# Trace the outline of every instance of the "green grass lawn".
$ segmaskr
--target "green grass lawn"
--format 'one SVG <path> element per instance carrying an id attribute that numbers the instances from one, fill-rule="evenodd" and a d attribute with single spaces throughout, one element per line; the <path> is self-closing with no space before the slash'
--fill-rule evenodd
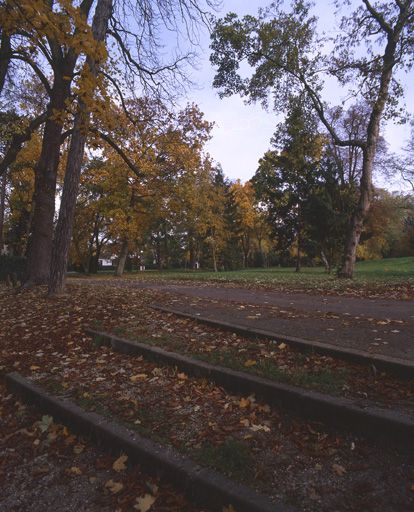
<path id="1" fill-rule="evenodd" d="M 224 271 L 215 273 L 211 271 L 200 270 L 196 271 L 186 270 L 168 270 L 160 271 L 150 270 L 143 272 L 135 272 L 130 275 L 146 278 L 184 279 L 205 280 L 234 281 L 279 281 L 326 280 L 336 280 L 334 272 L 330 275 L 326 274 L 323 267 L 303 267 L 301 272 L 297 273 L 294 268 L 282 267 L 273 267 L 265 269 L 261 268 L 256 268 L 233 271 Z M 414 278 L 414 257 L 406 257 L 402 258 L 392 258 L 380 260 L 363 261 L 356 263 L 355 281 L 376 280 L 384 281 Z"/>
<path id="2" fill-rule="evenodd" d="M 334 272 L 328 275 L 322 267 L 303 267 L 299 274 L 294 268 L 280 267 L 274 267 L 266 269 L 256 268 L 234 271 L 227 271 L 217 272 L 201 270 L 196 271 L 172 270 L 157 271 L 153 270 L 125 273 L 124 277 L 132 279 L 139 279 L 159 281 L 183 281 L 216 282 L 229 284 L 233 283 L 245 286 L 273 287 L 289 289 L 314 289 L 338 291 L 379 288 L 394 285 L 394 287 L 405 285 L 411 289 L 409 296 L 414 288 L 414 257 L 404 257 L 379 260 L 363 261 L 357 263 L 354 280 L 338 279 Z M 114 272 L 99 272 L 98 277 L 112 277 Z"/>

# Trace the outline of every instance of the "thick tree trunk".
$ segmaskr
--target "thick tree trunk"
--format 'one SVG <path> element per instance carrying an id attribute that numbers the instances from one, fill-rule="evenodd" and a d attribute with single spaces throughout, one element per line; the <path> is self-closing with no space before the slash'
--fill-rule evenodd
<path id="1" fill-rule="evenodd" d="M 356 258 L 356 253 L 363 227 L 364 222 L 370 207 L 372 192 L 372 175 L 373 157 L 370 159 L 364 156 L 363 169 L 360 190 L 360 196 L 357 208 L 352 216 L 350 228 L 348 232 L 345 244 L 345 249 L 341 267 L 338 273 L 338 277 L 348 278 L 352 278 L 353 276 Z M 375 150 L 373 150 L 371 154 L 375 155 Z"/>
<path id="2" fill-rule="evenodd" d="M 0 179 L 0 255 L 2 254 L 4 246 L 4 228 L 5 210 L 6 188 L 7 176 L 5 173 Z"/>
<path id="3" fill-rule="evenodd" d="M 124 238 L 122 242 L 121 249 L 117 266 L 115 274 L 117 277 L 121 277 L 124 273 L 125 265 L 128 255 L 129 251 L 129 243 L 127 238 Z"/>
<path id="4" fill-rule="evenodd" d="M 51 262 L 50 276 L 48 290 L 49 296 L 64 293 L 65 276 L 68 260 L 69 250 L 73 227 L 74 216 L 86 139 L 87 128 L 89 124 L 90 114 L 84 104 L 80 100 L 76 117 L 70 146 L 58 221 L 56 229 Z M 108 26 L 108 22 L 112 12 L 112 0 L 98 0 L 92 24 L 92 29 L 95 40 L 102 42 L 105 38 Z M 96 78 L 99 68 L 99 63 L 89 56 L 87 60 L 92 77 Z"/>
<path id="5" fill-rule="evenodd" d="M 29 242 L 27 277 L 26 285 L 46 283 L 49 275 L 53 238 L 53 224 L 55 209 L 55 199 L 58 163 L 59 164 L 62 127 L 62 121 L 49 117 L 45 124 L 41 154 L 35 172 L 35 189 L 33 199 L 33 215 L 31 236 Z M 50 104 L 50 114 L 55 110 L 61 112 L 64 108 L 64 102 L 68 95 L 62 93 L 60 83 L 56 87 L 55 99 Z"/>

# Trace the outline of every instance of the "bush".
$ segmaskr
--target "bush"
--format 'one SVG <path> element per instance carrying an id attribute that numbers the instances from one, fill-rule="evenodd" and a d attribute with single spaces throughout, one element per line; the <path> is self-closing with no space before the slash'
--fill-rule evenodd
<path id="1" fill-rule="evenodd" d="M 24 277 L 26 266 L 26 258 L 20 256 L 0 255 L 0 281 L 5 281 L 12 282 L 14 286 L 20 281 L 21 282 Z"/>

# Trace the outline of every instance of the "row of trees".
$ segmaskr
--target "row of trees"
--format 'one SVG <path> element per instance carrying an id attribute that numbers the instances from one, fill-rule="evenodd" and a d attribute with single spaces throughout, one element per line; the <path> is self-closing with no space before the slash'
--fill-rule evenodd
<path id="1" fill-rule="evenodd" d="M 342 20 L 342 31 L 329 55 L 320 55 L 316 24 L 306 1 L 293 0 L 290 11 L 283 11 L 283 2 L 274 2 L 270 8 L 240 20 L 232 14 L 214 24 L 211 62 L 218 68 L 214 84 L 225 95 L 239 93 L 251 100 L 266 104 L 271 96 L 275 110 L 287 114 L 286 122 L 277 129 L 270 150 L 262 159 L 251 183 L 227 183 L 222 173 L 202 149 L 212 130 L 195 105 L 173 114 L 169 100 L 188 80 L 183 64 L 192 60 L 192 50 L 165 61 L 159 37 L 162 30 L 181 32 L 193 43 L 197 23 L 207 23 L 208 17 L 200 2 L 189 0 L 96 0 L 1 0 L 0 5 L 0 91 L 2 95 L 0 237 L 4 232 L 15 251 L 28 253 L 26 285 L 48 282 L 50 294 L 61 293 L 70 250 L 73 260 L 91 269 L 106 243 L 119 255 L 118 273 L 122 272 L 128 253 L 150 246 L 159 265 L 166 264 L 174 251 L 192 266 L 203 257 L 215 269 L 248 263 L 255 250 L 262 261 L 273 246 L 285 253 L 295 247 L 298 265 L 302 254 L 321 254 L 329 267 L 337 258 L 341 246 L 346 246 L 339 275 L 351 278 L 358 246 L 373 198 L 372 174 L 380 147 L 379 129 L 382 118 L 399 116 L 398 101 L 401 92 L 396 72 L 412 67 L 414 11 L 413 0 L 396 0 L 372 4 L 369 0 Z M 324 86 L 320 77 L 324 73 L 349 89 L 350 96 L 358 99 L 350 109 L 330 108 L 323 101 Z M 245 59 L 254 73 L 248 78 L 239 72 L 241 62 Z M 410 180 L 409 166 L 401 167 L 406 180 Z M 205 0 L 205 8 L 215 7 L 213 0 Z M 58 216 L 55 211 L 56 196 L 60 203 Z"/>
<path id="2" fill-rule="evenodd" d="M 90 131 L 117 149 L 139 178 L 145 179 L 145 172 L 137 167 L 112 136 L 112 97 L 117 97 L 116 103 L 122 106 L 128 116 L 125 91 L 132 97 L 137 91 L 157 97 L 167 96 L 186 81 L 181 64 L 192 58 L 191 53 L 176 54 L 168 61 L 163 61 L 159 36 L 162 29 L 179 32 L 184 28 L 189 38 L 193 37 L 196 24 L 207 20 L 202 3 L 185 0 L 140 0 L 133 2 L 110 0 L 34 0 L 3 0 L 0 4 L 0 91 L 15 108 L 19 93 L 19 83 L 25 75 L 36 82 L 46 105 L 32 115 L 21 116 L 17 111 L 20 122 L 11 129 L 10 139 L 0 164 L 0 177 L 9 172 L 18 154 L 38 129 L 42 129 L 40 153 L 35 164 L 34 190 L 30 220 L 26 285 L 48 282 L 50 294 L 60 293 L 63 288 L 81 169 L 87 138 Z M 59 214 L 55 225 L 55 203 L 62 146 L 69 139 Z M 211 6 L 214 0 L 206 0 L 205 5 Z"/>
<path id="3" fill-rule="evenodd" d="M 358 198 L 358 182 L 361 172 L 361 156 L 354 152 L 340 152 L 324 134 L 308 105 L 300 97 L 291 100 L 286 120 L 278 126 L 272 141 L 272 148 L 264 155 L 252 180 L 245 183 L 229 181 L 203 148 L 213 129 L 195 105 L 189 105 L 174 116 L 157 101 L 137 100 L 128 102 L 128 112 L 136 117 L 133 122 L 127 118 L 123 109 L 113 106 L 114 136 L 134 157 L 134 163 L 145 176 L 138 176 L 111 145 L 102 146 L 98 139 L 89 136 L 87 155 L 82 170 L 74 220 L 74 228 L 69 256 L 71 267 L 86 272 L 97 272 L 99 260 L 112 258 L 116 263 L 116 274 L 121 275 L 130 261 L 159 268 L 177 267 L 195 269 L 199 265 L 217 270 L 276 264 L 297 265 L 322 262 L 328 271 L 339 264 L 349 221 Z M 414 203 L 410 194 L 395 194 L 379 189 L 374 192 L 372 206 L 365 225 L 358 251 L 359 258 L 371 258 L 414 254 Z M 7 217 L 4 230 L 9 248 L 17 255 L 26 255 L 33 211 L 34 169 L 41 147 L 40 134 L 34 136 L 17 158 L 7 188 Z M 338 129 L 346 130 L 363 124 L 363 108 L 350 110 L 338 117 Z M 67 145 L 62 147 L 62 166 L 57 178 L 61 189 L 69 149 Z M 384 150 L 376 165 L 380 169 L 388 164 L 390 159 Z"/>

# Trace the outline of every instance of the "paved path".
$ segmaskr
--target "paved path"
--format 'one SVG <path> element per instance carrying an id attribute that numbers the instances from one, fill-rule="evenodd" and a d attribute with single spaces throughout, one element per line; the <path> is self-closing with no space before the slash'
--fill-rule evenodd
<path id="1" fill-rule="evenodd" d="M 145 288 L 167 293 L 159 296 L 159 305 L 168 305 L 184 312 L 203 315 L 213 319 L 228 321 L 237 324 L 259 328 L 290 336 L 348 347 L 375 353 L 414 360 L 414 300 L 401 301 L 393 300 L 314 295 L 302 293 L 286 293 L 264 290 L 252 290 L 241 288 L 227 288 L 214 286 L 191 284 L 164 284 L 123 279 L 124 280 L 84 281 L 93 284 L 104 283 L 110 286 L 118 286 L 128 288 Z"/>

